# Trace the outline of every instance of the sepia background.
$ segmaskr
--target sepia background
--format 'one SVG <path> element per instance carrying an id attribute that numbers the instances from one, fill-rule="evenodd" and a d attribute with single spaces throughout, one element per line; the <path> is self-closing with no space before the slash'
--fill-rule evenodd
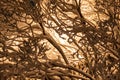
<path id="1" fill-rule="evenodd" d="M 120 22 L 120 0 L 1 0 L 0 3 L 0 80 L 120 80 Z"/>

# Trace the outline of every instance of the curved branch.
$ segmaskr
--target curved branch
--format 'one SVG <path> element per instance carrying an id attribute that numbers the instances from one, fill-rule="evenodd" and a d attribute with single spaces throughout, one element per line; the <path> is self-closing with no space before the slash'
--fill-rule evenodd
<path id="1" fill-rule="evenodd" d="M 65 65 L 60 63 L 50 62 L 50 64 L 51 64 L 58 67 L 69 68 L 67 69 L 73 70 L 80 73 L 85 76 L 91 79 L 91 80 L 95 80 L 91 75 L 86 73 L 81 70 L 69 65 Z"/>
<path id="2" fill-rule="evenodd" d="M 62 49 L 61 48 L 57 43 L 52 37 L 49 33 L 45 33 L 47 34 L 45 35 L 47 40 L 59 51 L 63 58 L 66 64 L 70 64 L 69 63 Z"/>
<path id="3" fill-rule="evenodd" d="M 47 39 L 55 48 L 59 51 L 64 60 L 66 64 L 69 64 L 69 62 L 63 51 L 56 41 L 55 41 L 49 33 L 45 32 L 45 35 L 41 34 L 40 37 Z"/>
<path id="4" fill-rule="evenodd" d="M 69 63 L 63 51 L 59 45 L 52 37 L 49 33 L 46 32 L 42 24 L 43 23 L 39 23 L 40 26 L 43 32 L 43 35 L 40 35 L 49 41 L 60 53 L 64 60 L 66 64 L 70 64 Z"/>

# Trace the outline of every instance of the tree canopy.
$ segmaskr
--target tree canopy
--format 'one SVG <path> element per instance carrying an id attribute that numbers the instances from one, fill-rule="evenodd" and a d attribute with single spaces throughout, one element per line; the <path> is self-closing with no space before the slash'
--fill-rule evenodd
<path id="1" fill-rule="evenodd" d="M 18 80 L 34 79 L 49 80 L 107 80 L 120 80 L 120 22 L 120 0 L 1 0 L 0 3 L 0 79 L 3 80 L 11 79 Z M 60 43 L 64 41 L 64 45 Z M 56 39 L 56 35 L 58 36 Z"/>

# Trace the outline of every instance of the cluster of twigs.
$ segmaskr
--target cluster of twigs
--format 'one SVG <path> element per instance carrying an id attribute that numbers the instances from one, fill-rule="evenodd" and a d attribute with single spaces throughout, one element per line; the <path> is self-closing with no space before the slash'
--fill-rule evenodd
<path id="1" fill-rule="evenodd" d="M 120 70 L 120 17 L 120 13 L 119 9 L 120 1 L 118 0 L 95 0 L 95 14 L 97 14 L 97 19 L 95 24 L 87 19 L 82 13 L 81 4 L 81 0 L 1 0 L 0 3 L 0 80 L 13 79 L 20 79 L 24 80 L 29 79 L 55 80 L 68 80 L 72 79 L 72 80 L 76 79 L 89 80 L 108 80 L 112 79 L 119 80 Z M 84 55 L 84 62 L 76 64 L 73 66 L 68 59 L 68 55 L 67 57 L 61 47 L 57 42 L 57 41 L 53 39 L 49 32 L 47 32 L 47 29 L 52 29 L 56 31 L 62 39 L 62 35 L 64 34 L 68 36 L 67 42 L 74 45 L 77 49 L 76 50 L 77 54 Z M 46 51 L 49 51 L 49 47 L 46 42 L 52 43 L 53 47 L 57 49 L 62 57 L 64 61 L 56 60 L 50 60 L 46 55 Z M 100 14 L 105 14 L 108 18 L 104 20 L 101 19 Z M 69 15 L 71 12 L 72 16 Z"/>

